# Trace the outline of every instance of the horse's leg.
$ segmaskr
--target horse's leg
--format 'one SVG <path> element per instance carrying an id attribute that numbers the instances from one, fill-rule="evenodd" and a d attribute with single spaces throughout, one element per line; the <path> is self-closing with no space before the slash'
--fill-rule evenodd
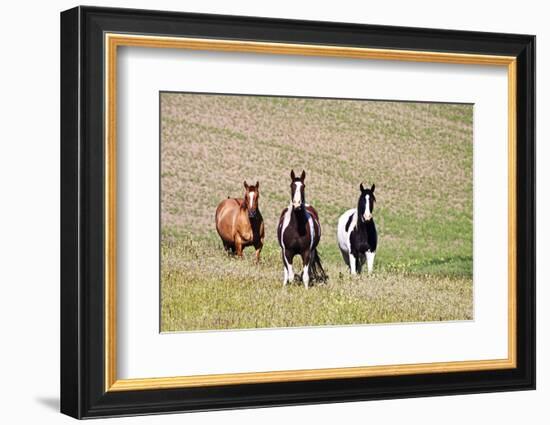
<path id="1" fill-rule="evenodd" d="M 293 258 L 292 256 L 286 254 L 288 253 L 283 248 L 282 253 L 282 257 L 284 265 L 284 277 L 283 286 L 286 286 L 286 284 L 293 281 L 294 279 L 294 274 L 292 266 Z"/>
<path id="2" fill-rule="evenodd" d="M 357 274 L 356 269 L 356 258 L 352 253 L 350 250 L 349 255 L 349 261 L 350 271 L 352 275 L 356 275 Z"/>
<path id="3" fill-rule="evenodd" d="M 361 274 L 362 272 L 362 268 L 365 261 L 365 253 L 359 252 L 357 256 L 356 257 L 356 268 L 357 274 Z"/>
<path id="4" fill-rule="evenodd" d="M 309 277 L 309 266 L 311 258 L 311 251 L 308 250 L 301 254 L 303 265 L 302 280 L 306 289 L 308 289 L 310 280 Z"/>
<path id="5" fill-rule="evenodd" d="M 225 252 L 229 255 L 233 254 L 232 253 L 232 249 L 231 244 L 225 241 L 223 241 L 223 244 Z"/>
<path id="6" fill-rule="evenodd" d="M 349 267 L 350 262 L 349 255 L 348 251 L 344 250 L 345 249 L 340 248 L 341 253 L 344 261 L 347 266 Z"/>
<path id="7" fill-rule="evenodd" d="M 240 236 L 238 235 L 236 235 L 235 240 L 235 245 L 236 253 L 239 258 L 243 258 L 243 242 Z"/>
<path id="8" fill-rule="evenodd" d="M 263 244 L 261 241 L 257 243 L 254 246 L 256 250 L 255 253 L 255 260 L 258 265 L 260 261 L 260 255 L 263 245 Z"/>
<path id="9" fill-rule="evenodd" d="M 376 253 L 374 252 L 370 252 L 370 251 L 366 253 L 367 261 L 368 272 L 370 275 L 371 271 L 372 273 L 374 260 Z"/>
<path id="10" fill-rule="evenodd" d="M 288 275 L 288 270 L 286 262 L 284 250 L 283 249 L 282 254 L 283 265 L 284 271 L 283 286 L 286 286 L 288 282 L 288 278 L 289 274 Z"/>

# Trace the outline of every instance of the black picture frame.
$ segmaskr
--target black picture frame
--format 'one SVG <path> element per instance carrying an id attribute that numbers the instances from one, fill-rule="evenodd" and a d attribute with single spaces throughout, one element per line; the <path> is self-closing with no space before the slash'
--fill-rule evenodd
<path id="1" fill-rule="evenodd" d="M 61 13 L 61 413 L 79 418 L 306 404 L 535 389 L 535 37 L 530 35 L 488 33 L 320 22 L 123 9 L 77 7 Z M 517 62 L 517 366 L 512 369 L 288 382 L 132 391 L 105 392 L 104 296 L 104 175 L 105 171 L 104 156 L 104 32 L 131 33 L 287 43 L 302 43 L 339 46 L 516 56 Z"/>

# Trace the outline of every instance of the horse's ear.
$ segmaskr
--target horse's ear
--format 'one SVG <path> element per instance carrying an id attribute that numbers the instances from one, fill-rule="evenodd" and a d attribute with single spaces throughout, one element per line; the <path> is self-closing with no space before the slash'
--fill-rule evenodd
<path id="1" fill-rule="evenodd" d="M 255 186 L 257 190 L 258 188 L 259 190 L 259 181 L 257 181 Z"/>
<path id="2" fill-rule="evenodd" d="M 292 168 L 290 176 L 292 180 L 295 180 L 296 177 L 295 176 L 294 170 Z"/>
<path id="3" fill-rule="evenodd" d="M 245 189 L 248 189 L 248 186 L 246 181 L 246 179 L 243 183 Z"/>
<path id="4" fill-rule="evenodd" d="M 375 189 L 375 184 L 373 183 L 370 190 L 374 193 Z"/>
<path id="5" fill-rule="evenodd" d="M 362 182 L 360 185 L 360 191 L 362 192 L 366 191 L 365 190 Z"/>
<path id="6" fill-rule="evenodd" d="M 300 180 L 303 182 L 305 180 L 306 174 L 305 170 L 303 170 L 301 174 Z"/>

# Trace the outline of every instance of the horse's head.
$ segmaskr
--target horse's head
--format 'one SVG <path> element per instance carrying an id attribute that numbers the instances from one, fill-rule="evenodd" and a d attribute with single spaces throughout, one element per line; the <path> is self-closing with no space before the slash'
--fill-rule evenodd
<path id="1" fill-rule="evenodd" d="M 361 194 L 358 200 L 358 204 L 357 208 L 358 214 L 362 222 L 364 222 L 372 219 L 372 214 L 374 203 L 376 200 L 374 193 L 375 189 L 374 183 L 369 190 L 369 188 L 365 189 L 362 183 L 360 185 L 360 190 Z"/>
<path id="2" fill-rule="evenodd" d="M 294 170 L 292 170 L 290 175 L 291 179 L 291 186 L 290 184 L 291 192 L 291 198 L 293 209 L 301 209 L 305 204 L 305 186 L 304 182 L 306 174 L 303 170 L 300 177 L 296 177 Z"/>
<path id="3" fill-rule="evenodd" d="M 245 191 L 244 197 L 243 208 L 248 210 L 248 217 L 255 217 L 258 208 L 259 192 L 259 182 L 257 181 L 255 185 L 248 185 L 246 181 L 244 181 L 244 185 Z"/>

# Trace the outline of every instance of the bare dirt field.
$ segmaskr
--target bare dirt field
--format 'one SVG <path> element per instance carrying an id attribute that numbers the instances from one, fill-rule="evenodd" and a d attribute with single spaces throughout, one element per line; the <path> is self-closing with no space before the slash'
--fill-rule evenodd
<path id="1" fill-rule="evenodd" d="M 473 186 L 472 105 L 441 104 L 162 93 L 161 100 L 161 331 L 331 325 L 472 319 L 472 254 Z M 277 221 L 282 210 L 290 201 L 289 176 L 291 168 L 297 171 L 306 170 L 306 198 L 319 212 L 322 230 L 319 253 L 329 277 L 328 283 L 306 290 L 301 286 L 282 287 L 283 268 L 276 236 Z M 217 204 L 225 198 L 243 196 L 243 180 L 260 183 L 260 209 L 265 220 L 266 240 L 260 265 L 253 264 L 253 248 L 246 249 L 244 261 L 226 257 L 215 229 L 214 215 Z M 379 235 L 379 244 L 373 274 L 350 278 L 337 246 L 336 227 L 339 214 L 356 206 L 360 182 L 376 185 L 375 219 Z M 295 261 L 295 270 L 300 271 L 300 261 Z"/>

